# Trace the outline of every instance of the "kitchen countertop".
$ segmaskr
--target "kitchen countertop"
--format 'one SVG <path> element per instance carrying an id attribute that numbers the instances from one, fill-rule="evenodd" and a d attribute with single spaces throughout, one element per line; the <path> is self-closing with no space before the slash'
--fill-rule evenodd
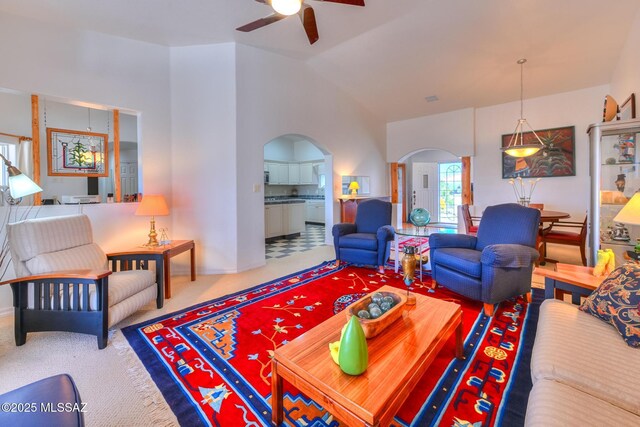
<path id="1" fill-rule="evenodd" d="M 285 204 L 306 203 L 306 201 L 313 201 L 324 202 L 324 196 L 273 196 L 271 197 L 266 197 L 264 200 L 264 204 L 266 205 Z"/>
<path id="2" fill-rule="evenodd" d="M 264 202 L 265 205 L 287 204 L 306 203 L 306 200 L 297 198 L 276 199 L 266 198 Z"/>

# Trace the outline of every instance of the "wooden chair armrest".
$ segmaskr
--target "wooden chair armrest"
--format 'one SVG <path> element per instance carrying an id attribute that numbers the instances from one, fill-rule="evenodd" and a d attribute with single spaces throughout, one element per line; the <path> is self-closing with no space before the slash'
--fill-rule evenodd
<path id="1" fill-rule="evenodd" d="M 82 269 L 80 270 L 65 270 L 53 272 L 45 274 L 35 275 L 11 279 L 6 281 L 0 282 L 0 285 L 2 285 L 20 282 L 26 282 L 51 279 L 77 279 L 98 280 L 108 276 L 113 272 L 107 269 L 101 270 L 96 270 Z"/>

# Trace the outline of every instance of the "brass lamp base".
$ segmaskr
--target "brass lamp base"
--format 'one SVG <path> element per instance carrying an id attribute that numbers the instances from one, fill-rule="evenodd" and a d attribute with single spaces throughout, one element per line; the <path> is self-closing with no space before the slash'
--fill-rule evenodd
<path id="1" fill-rule="evenodd" d="M 150 231 L 148 235 L 149 239 L 149 241 L 143 246 L 151 247 L 155 247 L 159 246 L 159 243 L 157 239 L 157 234 L 155 228 L 155 220 L 153 216 L 150 222 Z"/>

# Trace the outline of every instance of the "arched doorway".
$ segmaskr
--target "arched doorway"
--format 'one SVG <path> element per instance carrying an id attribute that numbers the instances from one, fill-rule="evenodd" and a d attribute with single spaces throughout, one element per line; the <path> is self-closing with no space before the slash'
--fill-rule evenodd
<path id="1" fill-rule="evenodd" d="M 463 194 L 465 187 L 465 177 L 469 172 L 468 158 L 462 159 L 449 152 L 438 149 L 422 149 L 405 155 L 398 162 L 403 165 L 406 172 L 405 187 L 401 193 L 407 194 L 402 203 L 406 203 L 404 221 L 408 221 L 408 215 L 412 209 L 419 207 L 426 209 L 431 213 L 432 225 L 454 226 L 457 222 L 457 206 L 461 204 L 465 198 Z"/>
<path id="2" fill-rule="evenodd" d="M 264 161 L 265 259 L 282 258 L 300 252 L 306 251 L 329 242 L 330 232 L 333 222 L 333 160 L 331 154 L 313 139 L 304 135 L 294 134 L 286 134 L 268 141 L 264 146 Z"/>

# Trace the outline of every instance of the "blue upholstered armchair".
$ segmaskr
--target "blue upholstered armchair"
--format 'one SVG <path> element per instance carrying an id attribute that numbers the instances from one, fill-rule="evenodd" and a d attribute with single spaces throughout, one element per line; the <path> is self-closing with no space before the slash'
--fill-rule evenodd
<path id="1" fill-rule="evenodd" d="M 394 237 L 394 230 L 391 223 L 392 206 L 390 202 L 374 199 L 362 201 L 358 206 L 355 223 L 340 223 L 334 225 L 332 231 L 337 262 L 337 266 L 341 261 L 376 266 L 381 273 L 384 269 L 384 265 L 389 257 L 390 247 L 390 242 Z"/>
<path id="2" fill-rule="evenodd" d="M 430 234 L 429 239 L 433 278 L 436 283 L 472 299 L 483 301 L 485 314 L 492 316 L 494 305 L 511 297 L 523 294 L 530 301 L 532 271 L 534 263 L 539 255 L 535 248 L 538 234 L 540 215 L 539 210 L 523 207 L 517 204 L 503 204 L 489 207 L 484 212 L 476 236 L 457 234 Z"/>

